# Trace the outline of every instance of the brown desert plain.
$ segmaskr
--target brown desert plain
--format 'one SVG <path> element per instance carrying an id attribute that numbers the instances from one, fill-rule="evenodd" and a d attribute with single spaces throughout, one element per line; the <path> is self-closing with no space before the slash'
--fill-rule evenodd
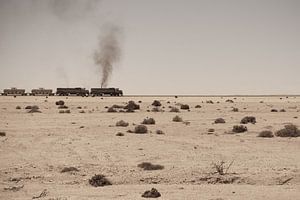
<path id="1" fill-rule="evenodd" d="M 195 96 L 191 97 L 157 96 L 91 97 L 40 97 L 28 96 L 24 97 L 0 96 L 0 199 L 21 199 L 65 200 L 106 199 L 135 200 L 147 198 L 141 197 L 145 191 L 156 188 L 161 195 L 158 199 L 183 200 L 223 200 L 246 199 L 265 200 L 300 199 L 300 137 L 278 137 L 277 131 L 289 124 L 300 126 L 300 96 L 293 96 L 217 97 L 207 97 Z M 243 124 L 249 130 L 241 133 L 232 133 L 233 126 L 241 124 L 241 119 L 247 116 L 255 117 L 255 122 Z M 148 133 L 143 134 L 134 133 L 134 129 L 147 117 L 155 119 L 155 124 L 147 124 Z M 131 99 L 141 107 L 133 112 L 119 112 Z M 91 183 L 93 175 L 104 175 L 107 181 L 102 181 Z M 257 137 L 261 131 L 272 131 L 275 137 Z M 25 107 L 34 105 L 38 106 L 37 112 L 30 113 Z M 58 109 L 57 100 L 63 100 L 68 108 Z M 157 99 L 162 105 L 157 108 L 151 104 Z M 223 118 L 226 123 L 215 123 L 216 118 Z M 176 123 L 172 120 L 177 115 L 183 120 Z M 177 107 L 180 112 L 170 112 L 171 107 Z M 123 126 L 115 126 L 119 120 L 124 120 Z M 107 112 L 112 105 L 119 108 L 111 109 L 118 112 Z M 189 108 L 181 110 L 181 104 L 187 104 Z M 93 187 L 105 182 L 109 183 L 102 187 Z M 233 108 L 237 108 L 234 113 Z"/>

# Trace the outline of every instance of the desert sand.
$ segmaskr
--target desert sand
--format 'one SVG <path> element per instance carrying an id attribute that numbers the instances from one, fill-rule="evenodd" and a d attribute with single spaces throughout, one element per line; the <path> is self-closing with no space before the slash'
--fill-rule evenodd
<path id="1" fill-rule="evenodd" d="M 116 199 L 129 200 L 146 199 L 141 197 L 144 191 L 155 188 L 162 194 L 159 199 L 182 200 L 205 199 L 209 200 L 258 199 L 300 199 L 300 137 L 279 137 L 267 138 L 257 137 L 262 130 L 277 131 L 290 122 L 300 127 L 300 97 L 216 97 L 122 97 L 24 97 L 0 96 L 0 132 L 6 132 L 5 136 L 0 136 L 0 199 L 38 199 L 55 200 Z M 124 105 L 132 99 L 142 107 L 133 113 L 108 113 L 106 108 L 115 104 Z M 248 132 L 231 134 L 232 126 L 240 124 L 241 119 L 246 116 L 255 116 L 257 124 L 246 124 Z M 153 125 L 146 125 L 149 130 L 147 134 L 127 133 L 147 117 L 152 117 L 157 122 Z M 111 181 L 112 185 L 101 187 L 94 187 L 89 184 L 89 179 L 96 174 L 102 174 Z M 164 166 L 164 169 L 148 171 L 136 166 L 143 162 L 148 162 Z M 218 174 L 212 164 L 225 161 L 225 168 L 230 165 L 225 175 Z M 179 113 L 170 112 L 169 106 L 175 106 L 179 103 L 190 105 L 190 111 L 181 109 Z M 64 100 L 71 113 L 59 113 L 58 106 L 54 103 L 59 100 Z M 164 112 L 151 112 L 154 99 L 161 102 Z M 42 113 L 30 113 L 24 108 L 29 105 L 37 105 Z M 129 127 L 116 127 L 116 121 L 123 120 L 129 123 Z M 60 172 L 66 167 L 75 167 L 79 171 Z M 215 118 L 223 117 L 227 123 L 215 124 Z M 173 122 L 172 118 L 177 115 L 183 118 L 183 122 Z M 271 109 L 285 109 L 286 112 L 271 112 Z M 156 134 L 157 129 L 161 130 L 166 134 Z M 232 112 L 233 107 L 238 108 L 239 112 Z M 119 132 L 124 133 L 123 137 L 115 135 Z M 210 128 L 216 129 L 211 133 L 207 133 Z M 211 99 L 215 104 L 205 103 Z M 225 101 L 230 98 L 234 103 Z M 202 108 L 194 108 L 198 104 Z M 18 105 L 22 109 L 15 109 Z"/>

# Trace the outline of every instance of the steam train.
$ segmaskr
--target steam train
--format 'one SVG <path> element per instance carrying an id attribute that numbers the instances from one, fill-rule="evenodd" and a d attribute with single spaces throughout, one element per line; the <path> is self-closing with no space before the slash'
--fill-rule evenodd
<path id="1" fill-rule="evenodd" d="M 99 96 L 123 96 L 123 91 L 118 88 L 91 88 L 91 90 L 90 91 L 84 88 L 76 87 L 74 88 L 57 88 L 55 93 L 54 94 L 52 89 L 43 89 L 45 88 L 32 89 L 30 93 L 26 93 L 24 89 L 11 88 L 9 89 L 4 89 L 2 93 L 0 94 L 3 96 L 10 96 L 8 95 L 15 96 L 28 96 L 26 95 L 33 96 L 55 96 L 53 95 L 62 96 L 72 96 L 70 95 L 77 96 L 94 96 L 92 97 Z"/>

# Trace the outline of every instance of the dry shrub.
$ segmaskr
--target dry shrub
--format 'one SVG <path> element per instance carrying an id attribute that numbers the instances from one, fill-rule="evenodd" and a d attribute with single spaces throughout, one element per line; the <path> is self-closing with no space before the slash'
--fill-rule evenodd
<path id="1" fill-rule="evenodd" d="M 273 132 L 272 131 L 264 130 L 266 131 L 261 131 L 258 136 L 259 137 L 270 138 L 274 137 Z"/>
<path id="2" fill-rule="evenodd" d="M 206 103 L 209 104 L 213 104 L 215 103 L 211 100 L 207 100 Z"/>
<path id="3" fill-rule="evenodd" d="M 68 106 L 64 105 L 60 105 L 59 104 L 58 109 L 68 109 Z"/>
<path id="4" fill-rule="evenodd" d="M 80 106 L 78 106 L 77 109 L 82 109 L 82 107 Z"/>
<path id="5" fill-rule="evenodd" d="M 271 109 L 271 112 L 278 112 L 278 110 L 276 109 Z"/>
<path id="6" fill-rule="evenodd" d="M 32 106 L 26 106 L 25 109 L 32 109 Z"/>
<path id="7" fill-rule="evenodd" d="M 149 192 L 149 190 L 144 192 L 142 195 L 142 197 L 147 198 L 156 198 L 161 197 L 161 194 L 156 190 L 158 189 L 152 188 Z"/>
<path id="8" fill-rule="evenodd" d="M 284 109 L 282 109 L 278 112 L 286 112 L 286 110 Z"/>
<path id="9" fill-rule="evenodd" d="M 208 129 L 208 133 L 212 133 L 216 131 L 214 130 L 216 129 L 210 128 Z"/>
<path id="10" fill-rule="evenodd" d="M 246 124 L 250 123 L 255 124 L 256 122 L 256 118 L 252 116 L 247 116 L 243 118 L 240 123 L 242 124 Z"/>
<path id="11" fill-rule="evenodd" d="M 233 108 L 232 111 L 234 112 L 238 112 L 240 110 L 237 108 Z"/>
<path id="12" fill-rule="evenodd" d="M 180 108 L 180 109 L 185 110 L 189 110 L 189 105 L 186 104 L 182 104 Z"/>
<path id="13" fill-rule="evenodd" d="M 171 112 L 178 112 L 176 113 L 180 112 L 178 108 L 176 107 L 171 107 L 170 113 Z"/>
<path id="14" fill-rule="evenodd" d="M 73 171 L 77 172 L 80 171 L 75 167 L 64 167 L 61 171 L 61 173 L 70 172 L 75 172 Z"/>
<path id="15" fill-rule="evenodd" d="M 0 134 L 0 136 L 5 137 L 6 136 L 6 132 L 1 131 Z"/>
<path id="16" fill-rule="evenodd" d="M 166 134 L 161 130 L 156 130 L 156 134 L 161 135 Z"/>
<path id="17" fill-rule="evenodd" d="M 151 111 L 154 112 L 164 112 L 164 110 L 163 110 L 158 107 L 154 107 L 154 109 L 153 107 Z M 149 109 L 149 111 L 150 111 L 150 110 Z"/>
<path id="18" fill-rule="evenodd" d="M 246 126 L 240 125 L 236 125 L 234 126 L 233 127 L 232 132 L 235 133 L 242 133 L 247 131 L 248 130 Z"/>
<path id="19" fill-rule="evenodd" d="M 300 131 L 297 126 L 296 126 L 292 124 L 288 124 L 290 125 L 285 125 L 283 129 L 279 130 L 275 133 L 276 136 L 281 137 L 299 137 L 300 135 Z"/>
<path id="20" fill-rule="evenodd" d="M 84 110 L 80 110 L 79 113 L 85 113 L 85 111 Z"/>
<path id="21" fill-rule="evenodd" d="M 182 118 L 177 115 L 173 118 L 174 123 L 175 122 L 182 122 L 184 120 Z"/>
<path id="22" fill-rule="evenodd" d="M 120 132 L 119 132 L 115 135 L 118 136 L 124 136 L 124 133 Z"/>
<path id="23" fill-rule="evenodd" d="M 57 100 L 55 104 L 61 106 L 62 106 L 66 103 L 62 100 L 59 100 L 58 102 Z"/>
<path id="24" fill-rule="evenodd" d="M 228 99 L 224 102 L 230 103 L 234 103 L 234 101 L 230 99 Z"/>
<path id="25" fill-rule="evenodd" d="M 108 108 L 107 112 L 113 113 L 118 111 L 114 108 L 112 107 L 111 107 L 109 108 Z"/>
<path id="26" fill-rule="evenodd" d="M 141 134 L 147 133 L 148 131 L 147 127 L 144 125 L 137 125 L 136 127 L 135 125 L 134 133 Z"/>
<path id="27" fill-rule="evenodd" d="M 16 109 L 21 109 L 21 107 L 20 106 L 16 106 Z"/>
<path id="28" fill-rule="evenodd" d="M 202 106 L 200 105 L 196 105 L 195 108 L 202 108 Z"/>
<path id="29" fill-rule="evenodd" d="M 225 165 L 227 164 L 223 161 L 217 162 L 212 163 L 213 167 L 214 170 L 215 168 L 216 172 L 217 173 L 220 175 L 225 175 L 227 174 L 229 169 L 232 165 L 234 161 L 234 159 L 232 162 L 228 164 L 228 166 Z"/>
<path id="30" fill-rule="evenodd" d="M 221 123 L 226 123 L 224 119 L 222 118 L 217 118 L 215 121 L 216 124 Z"/>
<path id="31" fill-rule="evenodd" d="M 69 110 L 65 110 L 65 114 L 66 113 L 70 114 L 72 112 Z"/>
<path id="32" fill-rule="evenodd" d="M 160 101 L 156 100 L 154 100 L 152 104 L 152 106 L 161 106 L 161 105 Z"/>
<path id="33" fill-rule="evenodd" d="M 98 174 L 100 175 L 95 175 L 90 179 L 89 180 L 89 184 L 95 187 L 104 187 L 102 186 L 112 185 L 112 184 L 107 178 L 106 179 L 104 175 Z"/>
<path id="34" fill-rule="evenodd" d="M 129 123 L 124 121 L 125 120 L 121 120 L 117 122 L 116 121 L 116 126 L 126 127 L 130 124 Z"/>
<path id="35" fill-rule="evenodd" d="M 140 106 L 133 101 L 129 101 L 128 103 L 124 108 L 124 109 L 131 110 L 139 110 L 140 108 Z"/>
<path id="36" fill-rule="evenodd" d="M 143 124 L 144 124 L 148 125 L 155 124 L 155 120 L 152 118 L 148 118 L 148 117 L 144 119 L 142 123 Z"/>
<path id="37" fill-rule="evenodd" d="M 143 162 L 139 164 L 138 163 L 138 167 L 139 167 L 145 170 L 160 170 L 164 169 L 164 166 L 160 165 L 155 165 L 149 162 Z"/>
<path id="38" fill-rule="evenodd" d="M 59 110 L 60 115 L 61 114 L 65 113 L 65 111 L 63 110 Z"/>

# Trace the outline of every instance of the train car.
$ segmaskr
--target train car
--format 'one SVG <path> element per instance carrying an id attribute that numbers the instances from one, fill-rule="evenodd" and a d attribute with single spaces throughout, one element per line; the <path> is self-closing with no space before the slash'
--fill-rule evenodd
<path id="1" fill-rule="evenodd" d="M 52 89 L 48 89 L 41 88 L 37 89 L 32 89 L 30 95 L 33 96 L 54 96 L 53 90 Z"/>
<path id="2" fill-rule="evenodd" d="M 78 88 L 57 88 L 56 95 L 63 96 L 75 95 L 78 96 L 87 96 L 89 95 L 89 91 L 84 88 L 76 87 Z"/>
<path id="3" fill-rule="evenodd" d="M 113 96 L 123 96 L 123 91 L 118 88 L 91 88 L 91 90 L 90 95 L 93 96 L 102 96 L 106 95 Z"/>
<path id="4" fill-rule="evenodd" d="M 17 96 L 26 96 L 27 94 L 25 93 L 25 89 L 18 89 L 14 87 L 13 87 L 9 89 L 4 89 L 2 95 L 5 96 L 11 95 L 15 96 L 19 95 Z"/>

